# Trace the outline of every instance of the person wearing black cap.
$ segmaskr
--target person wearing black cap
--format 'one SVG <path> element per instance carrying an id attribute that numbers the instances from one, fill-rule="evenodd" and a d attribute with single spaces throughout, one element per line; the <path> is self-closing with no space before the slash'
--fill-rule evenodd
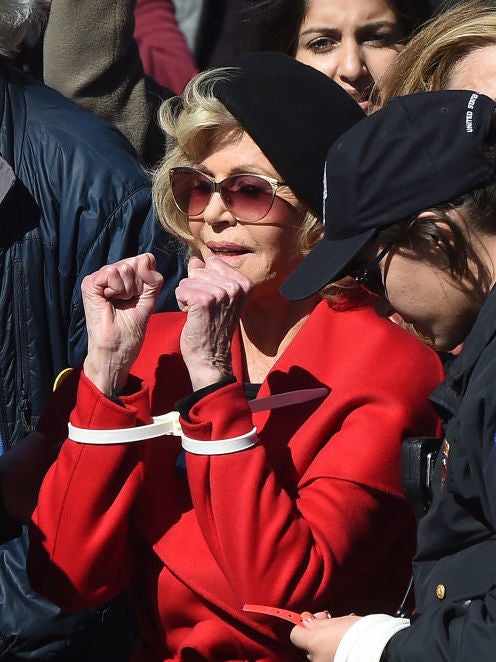
<path id="1" fill-rule="evenodd" d="M 496 593 L 494 571 L 496 548 L 496 401 L 494 383 L 496 371 L 496 138 L 495 101 L 473 91 L 438 91 L 398 97 L 337 140 L 327 157 L 326 235 L 282 286 L 285 296 L 293 300 L 311 296 L 322 287 L 347 274 L 388 299 L 391 308 L 409 322 L 438 350 L 449 350 L 463 342 L 461 353 L 449 364 L 446 378 L 432 393 L 431 400 L 443 419 L 444 435 L 431 480 L 434 501 L 420 523 L 414 569 L 416 609 L 411 621 L 378 614 L 330 619 L 316 618 L 291 631 L 292 642 L 307 651 L 313 662 L 373 662 L 379 660 L 394 662 L 439 662 L 447 660 L 494 660 L 496 648 Z"/>
<path id="2" fill-rule="evenodd" d="M 323 74 L 284 55 L 263 53 L 240 56 L 226 69 L 204 72 L 191 81 L 181 99 L 164 104 L 161 119 L 172 144 L 154 179 L 155 204 L 163 223 L 190 248 L 188 275 L 175 290 L 182 313 L 150 315 L 161 280 L 148 254 L 102 268 L 84 282 L 83 291 L 90 343 L 83 373 L 62 384 L 38 429 L 54 439 L 67 436 L 67 423 L 77 387 L 77 403 L 70 416 L 69 436 L 42 487 L 31 531 L 30 577 L 35 590 L 75 610 L 106 598 L 130 584 L 143 633 L 136 660 L 294 661 L 302 658 L 271 614 L 292 616 L 273 607 L 283 602 L 290 610 L 317 609 L 329 603 L 342 615 L 351 608 L 395 610 L 408 583 L 414 531 L 412 513 L 400 487 L 399 454 L 403 435 L 436 433 L 439 422 L 426 396 L 442 377 L 438 356 L 396 325 L 379 318 L 367 299 L 351 311 L 344 295 L 289 303 L 280 296 L 279 285 L 321 235 L 322 172 L 329 145 L 364 115 L 352 98 Z M 415 370 L 416 380 L 402 380 L 402 374 Z"/>

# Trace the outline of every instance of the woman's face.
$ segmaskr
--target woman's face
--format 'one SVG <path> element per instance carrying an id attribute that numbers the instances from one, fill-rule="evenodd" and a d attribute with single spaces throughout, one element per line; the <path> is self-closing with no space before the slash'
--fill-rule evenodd
<path id="1" fill-rule="evenodd" d="M 437 266 L 431 253 L 427 256 L 410 249 L 395 248 L 379 263 L 387 298 L 392 307 L 406 323 L 412 325 L 416 332 L 438 351 L 449 351 L 462 343 L 469 332 L 480 310 L 480 298 L 475 296 L 469 285 L 453 277 L 448 269 Z"/>
<path id="2" fill-rule="evenodd" d="M 464 89 L 473 90 L 486 95 L 496 100 L 496 44 L 474 50 L 463 58 L 454 66 L 448 81 L 447 89 Z"/>
<path id="3" fill-rule="evenodd" d="M 308 0 L 307 14 L 300 29 L 296 59 L 319 70 L 331 78 L 353 96 L 363 109 L 367 112 L 369 95 L 373 84 L 380 77 L 402 47 L 402 41 L 406 37 L 397 16 L 385 0 Z"/>
<path id="4" fill-rule="evenodd" d="M 257 287 L 254 291 L 278 292 L 279 285 L 302 259 L 298 236 L 306 210 L 287 186 L 280 186 L 269 212 L 261 221 L 248 223 L 237 220 L 226 207 L 219 193 L 214 193 L 202 214 L 188 220 L 190 229 L 195 239 L 193 247 L 204 259 L 215 255 L 250 278 Z M 231 175 L 246 173 L 263 175 L 282 180 L 271 163 L 248 134 L 244 133 L 241 138 L 234 141 L 227 138 L 215 142 L 216 147 L 194 166 L 218 182 Z"/>

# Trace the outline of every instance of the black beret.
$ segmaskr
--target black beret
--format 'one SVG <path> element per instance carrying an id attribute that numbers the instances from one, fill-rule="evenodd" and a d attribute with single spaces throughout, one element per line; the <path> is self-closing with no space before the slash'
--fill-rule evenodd
<path id="1" fill-rule="evenodd" d="M 319 71 L 279 52 L 258 52 L 239 55 L 224 66 L 237 68 L 232 76 L 217 81 L 213 89 L 214 96 L 220 100 L 256 143 L 298 198 L 318 216 L 322 217 L 323 195 L 323 174 L 326 155 L 333 142 L 353 125 L 365 116 L 358 104 L 338 85 Z"/>

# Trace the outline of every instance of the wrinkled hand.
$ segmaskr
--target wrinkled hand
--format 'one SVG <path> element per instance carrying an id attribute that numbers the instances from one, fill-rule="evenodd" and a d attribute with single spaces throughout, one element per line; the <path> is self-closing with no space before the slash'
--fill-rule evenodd
<path id="1" fill-rule="evenodd" d="M 155 307 L 157 297 L 162 286 L 163 278 L 156 270 L 155 257 L 151 254 L 143 254 L 138 256 L 125 259 L 103 267 L 93 274 L 86 276 L 82 282 L 82 292 L 88 332 L 88 353 L 84 363 L 84 371 L 88 378 L 106 395 L 114 394 L 125 385 L 130 368 L 140 350 L 148 321 Z"/>
<path id="2" fill-rule="evenodd" d="M 309 620 L 305 620 L 303 625 L 298 625 L 293 628 L 290 635 L 291 642 L 299 648 L 307 651 L 307 657 L 310 662 L 333 662 L 336 651 L 341 640 L 345 633 L 360 617 L 353 614 L 347 616 L 336 618 L 329 618 L 316 614 L 316 618 Z"/>
<path id="3" fill-rule="evenodd" d="M 243 303 L 252 286 L 250 279 L 218 258 L 212 257 L 203 262 L 197 258 L 191 258 L 188 267 L 188 277 L 181 281 L 175 291 L 179 309 L 187 313 L 187 320 L 181 335 L 181 352 L 189 372 L 194 390 L 210 385 L 232 374 L 231 355 L 231 342 L 234 331 L 238 323 Z"/>

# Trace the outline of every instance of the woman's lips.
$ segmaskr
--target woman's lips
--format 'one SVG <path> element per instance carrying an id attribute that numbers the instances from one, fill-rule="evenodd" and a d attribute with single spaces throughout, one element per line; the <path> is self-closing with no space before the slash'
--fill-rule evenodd
<path id="1" fill-rule="evenodd" d="M 226 256 L 238 256 L 253 252 L 246 247 L 241 245 L 227 242 L 207 242 L 206 245 L 213 255 L 221 257 Z"/>

